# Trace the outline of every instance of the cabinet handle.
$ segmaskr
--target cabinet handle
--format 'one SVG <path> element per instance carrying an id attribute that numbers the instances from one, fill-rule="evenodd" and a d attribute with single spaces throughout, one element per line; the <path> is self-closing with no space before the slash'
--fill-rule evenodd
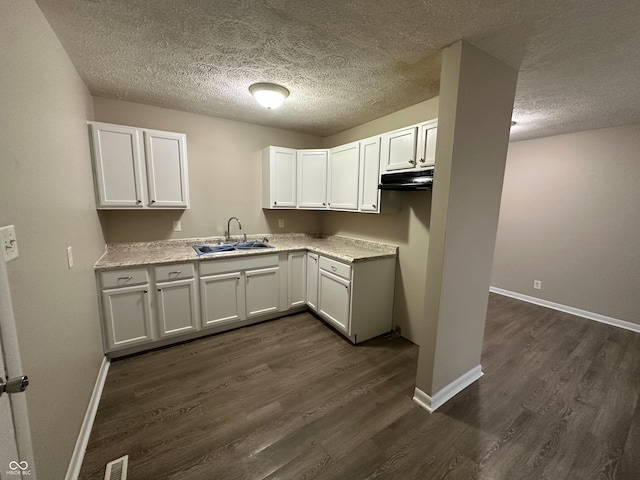
<path id="1" fill-rule="evenodd" d="M 420 163 L 425 163 L 425 159 L 423 158 L 421 158 L 420 161 Z"/>
<path id="2" fill-rule="evenodd" d="M 157 291 L 160 292 L 162 291 L 161 288 L 158 288 Z"/>
<path id="3" fill-rule="evenodd" d="M 416 163 L 416 161 L 412 159 L 409 159 L 409 163 L 413 165 L 417 164 Z"/>
<path id="4" fill-rule="evenodd" d="M 118 277 L 118 280 L 130 280 L 134 277 L 130 276 L 126 276 L 122 277 Z"/>
<path id="5" fill-rule="evenodd" d="M 136 204 L 138 204 L 142 203 L 142 200 L 138 199 L 137 201 L 136 199 Z"/>
<path id="6" fill-rule="evenodd" d="M 144 293 L 148 293 L 148 290 L 146 289 L 145 288 Z"/>
<path id="7" fill-rule="evenodd" d="M 156 201 L 157 200 L 153 199 L 152 198 L 151 203 L 156 203 Z"/>
<path id="8" fill-rule="evenodd" d="M 324 203 L 321 205 L 326 206 L 326 202 L 322 202 Z"/>
<path id="9" fill-rule="evenodd" d="M 273 204 L 275 207 L 277 204 L 277 203 L 275 200 Z"/>
<path id="10" fill-rule="evenodd" d="M 169 276 L 172 275 L 178 275 L 182 272 L 180 271 L 171 271 L 173 272 L 169 272 Z"/>
<path id="11" fill-rule="evenodd" d="M 331 266 L 331 270 L 334 272 L 335 272 L 337 271 L 337 267 L 333 266 Z"/>
<path id="12" fill-rule="evenodd" d="M 377 208 L 376 205 L 372 205 L 372 208 L 376 209 Z"/>

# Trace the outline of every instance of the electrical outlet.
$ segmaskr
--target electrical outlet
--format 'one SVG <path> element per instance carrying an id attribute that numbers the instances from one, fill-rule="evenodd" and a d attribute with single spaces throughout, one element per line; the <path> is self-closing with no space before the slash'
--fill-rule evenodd
<path id="1" fill-rule="evenodd" d="M 280 219 L 279 218 L 278 223 L 279 228 L 284 228 L 285 224 L 284 226 L 284 219 Z"/>
<path id="2" fill-rule="evenodd" d="M 11 225 L 0 228 L 0 246 L 5 262 L 7 262 L 18 257 L 18 249 L 17 240 L 15 232 L 15 227 L 12 225 Z"/>
<path id="3" fill-rule="evenodd" d="M 73 267 L 74 263 L 73 257 L 72 248 L 71 246 L 68 246 L 66 250 L 67 250 L 67 254 L 68 268 L 70 269 Z"/>
<path id="4" fill-rule="evenodd" d="M 181 225 L 181 221 L 179 220 L 175 221 L 173 221 L 173 230 L 174 232 L 178 232 L 182 231 Z"/>
<path id="5" fill-rule="evenodd" d="M 541 281 L 539 280 L 534 280 L 534 289 L 540 290 L 541 288 Z"/>

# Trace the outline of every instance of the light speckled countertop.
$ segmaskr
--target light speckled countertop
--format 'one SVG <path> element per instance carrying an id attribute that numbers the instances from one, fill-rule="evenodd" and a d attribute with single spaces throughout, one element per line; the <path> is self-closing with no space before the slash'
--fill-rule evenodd
<path id="1" fill-rule="evenodd" d="M 276 247 L 263 250 L 221 252 L 198 256 L 191 245 L 216 244 L 224 237 L 195 238 L 132 243 L 108 244 L 105 252 L 95 265 L 96 270 L 124 267 L 175 263 L 189 261 L 214 261 L 218 259 L 259 255 L 287 251 L 306 250 L 349 263 L 353 263 L 382 258 L 392 258 L 397 256 L 398 246 L 340 236 L 323 236 L 304 234 L 277 234 L 273 235 L 247 235 L 247 241 L 268 239 L 268 243 Z"/>

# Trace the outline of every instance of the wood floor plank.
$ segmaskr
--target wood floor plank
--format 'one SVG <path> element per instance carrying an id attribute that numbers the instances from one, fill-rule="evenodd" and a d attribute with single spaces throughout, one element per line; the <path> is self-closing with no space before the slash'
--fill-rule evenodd
<path id="1" fill-rule="evenodd" d="M 494 294 L 489 299 L 482 363 L 485 375 L 431 415 L 412 402 L 418 347 L 395 335 L 382 336 L 355 347 L 308 312 L 113 361 L 106 382 L 79 479 L 103 480 L 105 463 L 127 453 L 130 457 L 129 480 L 272 479 L 322 479 L 535 480 L 640 479 L 640 335 Z"/>

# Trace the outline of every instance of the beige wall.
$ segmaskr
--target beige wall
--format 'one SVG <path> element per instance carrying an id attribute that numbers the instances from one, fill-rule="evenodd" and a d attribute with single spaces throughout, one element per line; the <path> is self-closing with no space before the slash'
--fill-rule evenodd
<path id="1" fill-rule="evenodd" d="M 378 214 L 363 214 L 340 212 L 326 212 L 323 217 L 322 232 L 329 234 L 338 234 L 381 241 L 395 244 L 400 247 L 396 278 L 394 305 L 394 325 L 401 328 L 402 335 L 412 341 L 416 341 L 416 333 L 422 320 L 424 299 L 424 292 L 431 206 L 431 192 L 398 192 L 400 199 L 400 213 Z M 438 98 L 434 98 L 324 139 L 324 147 L 330 147 L 369 137 L 409 125 L 432 119 L 438 117 Z"/>
<path id="2" fill-rule="evenodd" d="M 491 273 L 512 111 L 518 72 L 479 48 L 460 40 L 444 50 L 441 77 L 440 105 L 430 238 L 425 293 L 424 327 L 419 336 L 420 349 L 415 387 L 432 397 L 443 389 L 480 365 Z"/>
<path id="3" fill-rule="evenodd" d="M 638 244 L 640 237 L 640 160 L 640 126 L 636 125 L 576 133 L 513 143 L 509 146 L 492 277 L 492 286 L 540 298 L 572 307 L 640 324 L 640 258 Z M 542 281 L 542 290 L 533 290 L 533 279 Z"/>
<path id="4" fill-rule="evenodd" d="M 93 264 L 103 250 L 104 240 L 95 208 L 86 122 L 92 115 L 91 97 L 37 6 L 32 0 L 3 0 L 0 18 L 0 154 L 2 169 L 0 176 L 0 225 L 15 224 L 20 256 L 7 264 L 24 371 L 32 381 L 26 393 L 38 476 L 43 480 L 64 478 L 102 358 L 102 350 Z M 75 266 L 67 269 L 66 246 L 72 246 Z"/>
<path id="5" fill-rule="evenodd" d="M 239 217 L 245 233 L 319 232 L 321 213 L 305 211 L 281 211 L 261 210 L 261 149 L 272 144 L 294 148 L 317 148 L 323 144 L 320 137 L 278 129 L 110 99 L 94 98 L 95 120 L 104 122 L 185 133 L 187 137 L 191 200 L 191 209 L 184 211 L 103 211 L 101 215 L 105 223 L 105 233 L 108 242 L 138 241 L 218 235 L 224 234 L 229 216 Z M 182 232 L 172 232 L 172 221 L 181 219 Z M 278 228 L 279 218 L 285 219 L 285 228 Z M 236 232 L 237 225 L 233 222 L 232 233 Z"/>

